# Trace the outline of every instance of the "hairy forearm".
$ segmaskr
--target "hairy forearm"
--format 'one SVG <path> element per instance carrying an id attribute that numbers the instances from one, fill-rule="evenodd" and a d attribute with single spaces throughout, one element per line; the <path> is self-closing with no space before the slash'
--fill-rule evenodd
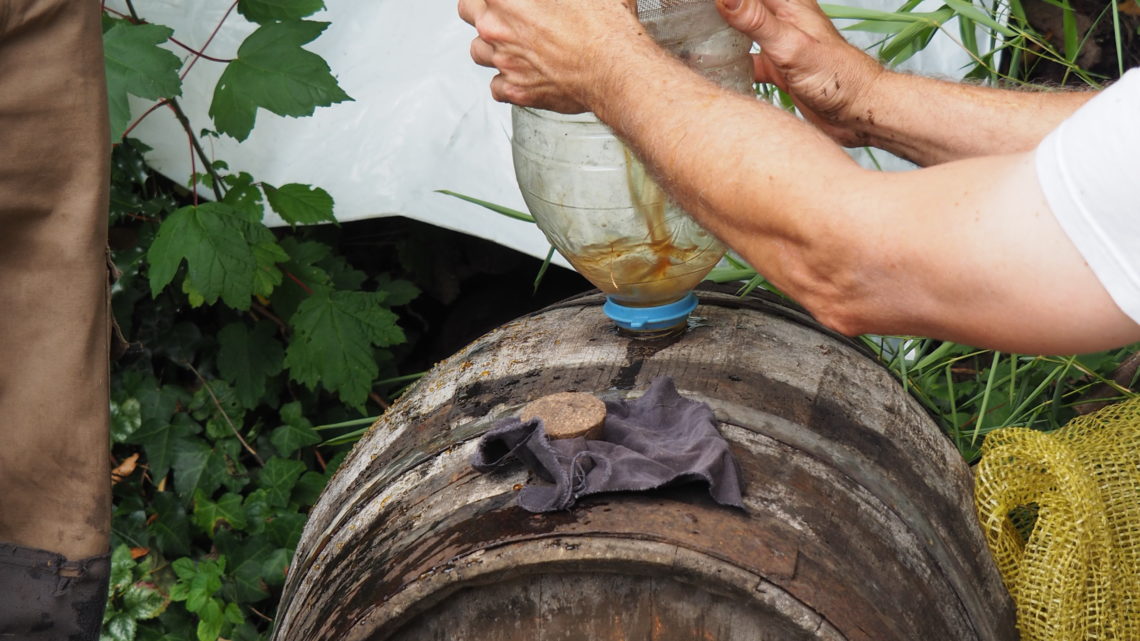
<path id="1" fill-rule="evenodd" d="M 854 121 L 848 125 L 859 140 L 870 146 L 881 148 L 924 166 L 965 158 L 1032 150 L 1051 131 L 1096 93 L 1089 91 L 1045 91 L 997 89 L 894 72 L 882 73 L 868 92 Z"/>
<path id="2" fill-rule="evenodd" d="M 886 173 L 862 170 L 834 143 L 811 126 L 767 104 L 714 87 L 663 54 L 635 46 L 623 51 L 584 99 L 638 154 L 682 207 L 826 325 L 848 334 L 871 333 L 915 334 L 1028 353 L 1068 353 L 1100 349 L 1138 339 L 1137 328 L 1114 305 L 1050 214 L 1037 182 L 1030 152 L 970 158 L 914 172 Z"/>
<path id="3" fill-rule="evenodd" d="M 817 313 L 844 285 L 831 279 L 844 277 L 829 267 L 842 257 L 830 246 L 848 223 L 840 212 L 849 203 L 843 185 L 853 185 L 865 174 L 839 147 L 812 126 L 752 97 L 731 94 L 705 81 L 651 45 L 626 47 L 594 86 L 586 102 L 644 160 L 678 204 L 765 274 L 769 280 Z"/>

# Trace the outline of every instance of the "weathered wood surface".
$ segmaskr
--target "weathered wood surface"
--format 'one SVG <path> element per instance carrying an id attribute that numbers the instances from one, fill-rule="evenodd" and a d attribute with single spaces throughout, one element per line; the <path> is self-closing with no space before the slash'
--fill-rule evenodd
<path id="1" fill-rule="evenodd" d="M 290 571 L 274 637 L 281 641 L 364 639 L 693 639 L 1014 640 L 1013 609 L 975 524 L 969 469 L 929 418 L 887 373 L 848 341 L 822 330 L 807 317 L 772 300 L 703 291 L 695 325 L 680 337 L 649 343 L 619 337 L 601 311 L 601 296 L 583 296 L 498 328 L 438 365 L 376 424 L 341 467 L 310 517 Z M 516 507 L 514 495 L 527 478 L 523 471 L 478 475 L 467 465 L 476 439 L 498 418 L 541 396 L 558 391 L 584 391 L 607 397 L 639 395 L 657 375 L 670 375 L 683 395 L 710 403 L 742 467 L 746 512 L 715 506 L 698 487 L 588 498 L 571 511 L 535 516 Z"/>

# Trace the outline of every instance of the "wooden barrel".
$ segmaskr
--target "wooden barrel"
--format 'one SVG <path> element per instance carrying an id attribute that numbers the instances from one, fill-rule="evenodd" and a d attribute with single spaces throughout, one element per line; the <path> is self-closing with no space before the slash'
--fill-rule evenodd
<path id="1" fill-rule="evenodd" d="M 602 312 L 600 295 L 584 295 L 502 326 L 441 363 L 383 417 L 349 455 L 311 515 L 290 570 L 274 638 L 280 641 L 355 640 L 487 640 L 622 639 L 659 641 L 805 639 L 900 641 L 1016 639 L 1013 609 L 975 523 L 969 468 L 931 420 L 882 367 L 851 342 L 818 326 L 808 316 L 770 298 L 704 291 L 690 328 L 681 336 L 644 342 L 620 336 Z M 573 510 L 536 516 L 519 508 L 515 496 L 527 479 L 525 470 L 481 475 L 468 465 L 477 439 L 497 420 L 539 396 L 561 391 L 585 391 L 607 398 L 637 396 L 659 375 L 672 376 L 681 395 L 710 404 L 741 467 L 746 510 L 717 506 L 700 486 L 584 498 Z"/>

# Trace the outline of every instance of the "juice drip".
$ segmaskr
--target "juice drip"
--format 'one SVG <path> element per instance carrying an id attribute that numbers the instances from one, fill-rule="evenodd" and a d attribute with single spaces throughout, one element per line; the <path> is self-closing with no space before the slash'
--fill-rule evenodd
<path id="1" fill-rule="evenodd" d="M 608 243 L 586 246 L 568 259 L 578 271 L 605 292 L 623 304 L 631 306 L 655 306 L 673 302 L 693 288 L 720 258 L 719 244 L 713 243 L 677 245 L 666 219 L 667 199 L 661 189 L 631 152 L 625 149 L 627 183 L 632 204 L 639 217 L 645 221 L 647 233 L 643 239 L 621 238 Z"/>

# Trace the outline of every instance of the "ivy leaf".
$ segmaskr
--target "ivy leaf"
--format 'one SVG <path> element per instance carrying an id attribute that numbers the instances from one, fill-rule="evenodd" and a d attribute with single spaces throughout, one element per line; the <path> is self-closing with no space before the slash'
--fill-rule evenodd
<path id="1" fill-rule="evenodd" d="M 234 601 L 252 603 L 265 599 L 269 594 L 268 587 L 282 584 L 285 569 L 290 559 L 289 550 L 279 547 L 262 537 L 237 537 L 228 532 L 220 532 L 215 542 L 216 548 L 230 560 L 230 569 L 228 575 L 232 582 Z"/>
<path id="2" fill-rule="evenodd" d="M 128 93 L 146 99 L 155 100 L 177 96 L 181 94 L 181 80 L 178 73 L 182 63 L 175 54 L 158 46 L 169 39 L 173 32 L 170 28 L 158 25 L 142 24 L 132 24 L 126 21 L 118 21 L 103 35 L 106 75 L 110 112 L 112 140 L 120 140 L 130 121 L 131 116 Z"/>
<path id="3" fill-rule="evenodd" d="M 312 426 L 310 422 L 301 415 L 301 403 L 292 401 L 281 408 L 280 415 L 285 424 L 274 430 L 270 435 L 270 441 L 282 457 L 289 457 L 298 449 L 319 443 L 321 439 Z"/>
<path id="4" fill-rule="evenodd" d="M 171 468 L 175 452 L 183 449 L 187 444 L 195 442 L 191 437 L 201 429 L 186 415 L 177 415 L 172 423 L 166 424 L 155 422 L 144 426 L 131 436 L 130 441 L 143 446 L 151 476 L 156 482 L 166 476 Z"/>
<path id="5" fill-rule="evenodd" d="M 173 464 L 176 493 L 185 500 L 194 496 L 197 490 L 201 490 L 205 495 L 211 494 L 221 486 L 225 471 L 225 462 L 221 456 L 202 439 L 194 439 L 186 442 L 175 452 Z"/>
<path id="6" fill-rule="evenodd" d="M 246 515 L 242 505 L 242 496 L 231 492 L 225 494 L 216 502 L 209 499 L 201 490 L 196 490 L 194 497 L 193 522 L 213 538 L 218 522 L 224 522 L 238 530 L 245 528 L 246 524 Z"/>
<path id="7" fill-rule="evenodd" d="M 271 506 L 283 507 L 287 505 L 294 486 L 299 478 L 306 469 L 306 465 L 300 461 L 275 457 L 267 461 L 259 473 L 259 488 L 266 490 L 266 498 Z"/>
<path id="8" fill-rule="evenodd" d="M 339 291 L 315 293 L 302 302 L 290 320 L 295 332 L 286 354 L 286 360 L 292 379 L 314 390 L 318 383 L 330 391 L 337 393 L 343 402 L 358 408 L 362 406 L 379 371 L 373 352 L 373 347 L 383 347 L 403 342 L 404 334 L 397 324 L 397 316 L 383 306 L 385 295 L 381 293 Z"/>
<path id="9" fill-rule="evenodd" d="M 333 212 L 334 200 L 324 189 L 303 184 L 291 183 L 278 188 L 265 184 L 261 185 L 271 207 L 284 220 L 292 225 L 301 224 L 311 224 L 323 222 L 337 222 Z"/>
<path id="10" fill-rule="evenodd" d="M 330 476 L 314 471 L 308 471 L 299 479 L 294 489 L 292 500 L 301 505 L 306 506 L 314 505 L 327 484 Z"/>
<path id="11" fill-rule="evenodd" d="M 232 383 L 238 401 L 247 409 L 255 409 L 266 390 L 267 379 L 281 372 L 284 366 L 284 348 L 274 336 L 275 328 L 264 321 L 254 326 L 252 331 L 242 322 L 228 324 L 218 335 L 220 349 L 217 359 L 218 369 L 222 376 Z"/>
<path id="12" fill-rule="evenodd" d="M 253 128 L 259 106 L 281 116 L 301 117 L 311 115 L 317 107 L 352 100 L 340 87 L 323 58 L 301 47 L 321 35 L 329 23 L 307 21 L 290 21 L 265 24 L 252 33 L 239 47 L 237 58 L 228 64 L 217 84 L 209 112 L 219 132 L 228 134 L 239 141 L 245 140 Z"/>
<path id="13" fill-rule="evenodd" d="M 251 22 L 262 23 L 278 20 L 297 20 L 308 16 L 325 8 L 323 0 L 240 0 L 238 4 L 238 12 Z"/>
<path id="14" fill-rule="evenodd" d="M 156 297 L 172 280 L 181 262 L 185 260 L 188 267 L 187 282 L 208 303 L 213 304 L 220 297 L 228 306 L 241 310 L 248 310 L 254 289 L 253 275 L 258 263 L 245 235 L 248 221 L 232 207 L 223 203 L 206 203 L 198 206 L 187 206 L 178 210 L 163 222 L 147 254 L 150 265 L 149 276 L 152 296 Z"/>
<path id="15" fill-rule="evenodd" d="M 190 536 L 189 521 L 185 509 L 173 494 L 169 492 L 155 493 L 153 500 L 153 505 L 155 509 L 155 517 L 148 527 L 154 537 L 155 545 L 167 556 L 190 554 Z"/>

